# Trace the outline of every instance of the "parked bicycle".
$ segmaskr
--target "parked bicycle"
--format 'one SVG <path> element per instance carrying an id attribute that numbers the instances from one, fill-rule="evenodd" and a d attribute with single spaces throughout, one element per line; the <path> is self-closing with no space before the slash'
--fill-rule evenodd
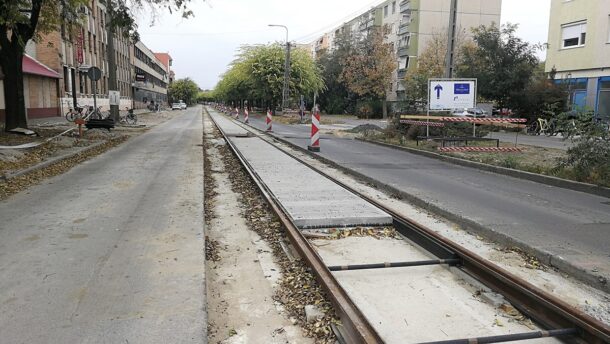
<path id="1" fill-rule="evenodd" d="M 66 120 L 70 122 L 74 122 L 77 118 L 85 118 L 87 115 L 89 111 L 89 107 L 81 107 L 77 105 L 76 107 L 72 108 L 70 108 L 68 112 L 65 115 Z"/>
<path id="2" fill-rule="evenodd" d="M 105 113 L 105 115 L 101 110 L 101 106 L 94 109 L 93 106 L 90 106 L 89 109 L 89 113 L 83 118 L 86 119 L 96 119 L 100 120 L 105 119 L 109 116 L 109 113 Z"/>
<path id="3" fill-rule="evenodd" d="M 135 114 L 133 109 L 129 109 L 127 106 L 125 109 L 127 112 L 127 114 L 119 117 L 119 122 L 123 124 L 127 124 L 134 125 L 137 123 L 137 115 Z"/>
<path id="4" fill-rule="evenodd" d="M 537 118 L 537 120 L 530 124 L 527 128 L 527 134 L 532 135 L 539 135 L 554 136 L 558 134 L 558 132 L 556 129 L 556 121 L 554 117 L 549 120 L 543 118 Z"/>

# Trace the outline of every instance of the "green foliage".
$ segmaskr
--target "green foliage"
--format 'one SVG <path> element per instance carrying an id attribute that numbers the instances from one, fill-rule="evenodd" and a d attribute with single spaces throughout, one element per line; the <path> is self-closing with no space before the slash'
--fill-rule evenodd
<path id="1" fill-rule="evenodd" d="M 530 82 L 535 69 L 539 61 L 535 54 L 536 48 L 519 38 L 515 36 L 517 25 L 506 24 L 501 27 L 494 25 L 487 27 L 481 26 L 473 30 L 475 45 L 466 45 L 461 49 L 458 64 L 456 70 L 459 77 L 478 78 L 478 96 L 497 102 L 498 107 L 517 108 L 519 104 L 519 96 Z"/>
<path id="2" fill-rule="evenodd" d="M 388 85 L 392 82 L 392 74 L 396 67 L 396 58 L 391 44 L 384 42 L 389 32 L 388 27 L 379 27 L 371 30 L 365 38 L 357 41 L 354 48 L 353 53 L 342 60 L 343 69 L 338 80 L 344 83 L 349 91 L 353 92 L 359 96 L 373 100 L 381 100 L 385 103 L 386 94 L 388 89 Z"/>
<path id="3" fill-rule="evenodd" d="M 171 102 L 176 102 L 182 100 L 186 103 L 190 105 L 197 101 L 197 97 L 199 93 L 199 88 L 195 82 L 189 78 L 175 80 L 168 88 L 168 96 Z"/>
<path id="4" fill-rule="evenodd" d="M 210 90 L 202 90 L 204 91 L 200 91 L 197 95 L 196 100 L 198 103 L 206 102 L 210 102 L 214 100 L 215 98 L 214 92 Z"/>
<path id="5" fill-rule="evenodd" d="M 514 110 L 519 113 L 520 117 L 527 118 L 531 121 L 539 117 L 549 119 L 555 117 L 566 110 L 567 104 L 567 87 L 562 83 L 555 83 L 553 79 L 548 79 L 544 69 L 544 63 L 540 63 L 537 67 L 530 81 L 523 91 L 515 94 L 515 106 Z"/>
<path id="6" fill-rule="evenodd" d="M 284 47 L 280 44 L 272 44 L 242 48 L 236 60 L 233 61 L 229 69 L 223 76 L 215 88 L 214 93 L 217 100 L 226 101 L 238 101 L 244 99 L 252 99 L 261 100 L 270 106 L 281 102 L 284 77 L 285 53 Z M 303 49 L 292 50 L 290 62 L 290 95 L 303 94 L 307 95 L 322 91 L 324 87 L 324 82 L 321 76 L 321 72 L 307 51 Z"/>
<path id="7" fill-rule="evenodd" d="M 355 113 L 355 94 L 348 89 L 345 84 L 339 80 L 340 76 L 343 71 L 342 61 L 348 58 L 353 53 L 354 45 L 354 39 L 349 31 L 341 33 L 335 37 L 335 42 L 336 48 L 330 52 L 322 52 L 318 60 L 321 67 L 324 80 L 326 86 L 326 90 L 320 94 L 317 101 L 322 109 L 328 113 L 336 114 L 347 113 Z"/>
<path id="8" fill-rule="evenodd" d="M 575 117 L 573 113 L 563 113 L 559 119 L 559 126 L 562 128 L 564 137 L 573 141 L 574 145 L 568 149 L 566 157 L 558 161 L 556 168 L 556 173 L 563 173 L 572 174 L 575 179 L 582 181 L 606 186 L 610 186 L 610 133 L 608 129 L 607 124 L 595 122 L 592 118 L 592 113 L 579 113 Z"/>

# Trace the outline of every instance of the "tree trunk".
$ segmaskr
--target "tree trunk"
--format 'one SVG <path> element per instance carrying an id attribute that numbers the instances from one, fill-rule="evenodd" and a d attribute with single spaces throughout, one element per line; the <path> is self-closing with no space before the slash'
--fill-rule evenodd
<path id="1" fill-rule="evenodd" d="M 387 106 L 387 100 L 384 98 L 382 101 L 382 107 L 383 119 L 387 119 L 388 115 Z"/>
<path id="2" fill-rule="evenodd" d="M 0 63 L 4 77 L 5 117 L 5 132 L 19 127 L 23 128 L 27 128 L 27 117 L 25 104 L 24 85 L 22 66 L 23 50 L 18 44 L 12 44 L 5 46 L 0 54 Z"/>

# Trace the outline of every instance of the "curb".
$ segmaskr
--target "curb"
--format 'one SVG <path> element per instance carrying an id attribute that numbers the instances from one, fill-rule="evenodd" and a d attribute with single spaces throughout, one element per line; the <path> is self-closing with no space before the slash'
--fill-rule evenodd
<path id="1" fill-rule="evenodd" d="M 272 134 L 268 134 L 252 126 L 247 126 L 269 136 L 274 139 L 285 144 L 322 162 L 349 175 L 353 176 L 363 181 L 371 184 L 377 188 L 406 200 L 419 207 L 440 215 L 446 219 L 459 225 L 465 229 L 484 235 L 487 239 L 504 246 L 509 247 L 513 246 L 534 257 L 544 264 L 555 268 L 568 274 L 572 277 L 592 287 L 610 294 L 610 284 L 607 278 L 601 275 L 597 275 L 587 270 L 573 264 L 560 256 L 532 246 L 527 243 L 514 238 L 479 224 L 462 216 L 454 214 L 418 197 L 405 192 L 394 187 L 388 184 L 383 183 L 361 173 L 340 165 L 328 159 L 313 153 L 289 141 Z"/>
<path id="2" fill-rule="evenodd" d="M 561 178 L 539 174 L 502 167 L 481 163 L 459 158 L 443 155 L 436 153 L 409 147 L 405 147 L 377 141 L 360 138 L 354 138 L 357 140 L 399 150 L 432 158 L 467 167 L 475 168 L 486 171 L 509 176 L 516 178 L 523 179 L 561 188 L 587 193 L 608 198 L 610 198 L 610 188 L 587 183 L 579 182 Z"/>
<path id="3" fill-rule="evenodd" d="M 90 150 L 92 150 L 107 143 L 108 141 L 99 142 L 89 146 L 83 148 L 75 152 L 69 153 L 56 157 L 50 159 L 33 166 L 31 166 L 22 170 L 0 176 L 0 180 L 2 180 L 6 182 L 10 180 L 30 173 L 47 167 L 68 159 L 80 154 L 85 153 Z"/>

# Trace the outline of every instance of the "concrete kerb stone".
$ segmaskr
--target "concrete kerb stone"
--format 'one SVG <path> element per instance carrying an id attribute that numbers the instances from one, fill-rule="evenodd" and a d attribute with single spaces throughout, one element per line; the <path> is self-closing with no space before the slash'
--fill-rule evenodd
<path id="1" fill-rule="evenodd" d="M 555 177 L 491 165 L 458 158 L 418 149 L 407 147 L 361 138 L 356 138 L 357 140 L 399 150 L 432 158 L 467 167 L 475 168 L 486 171 L 505 175 L 513 177 L 532 181 L 548 185 L 610 198 L 610 188 Z"/>
<path id="2" fill-rule="evenodd" d="M 559 256 L 542 249 L 532 246 L 527 243 L 514 238 L 490 228 L 481 225 L 471 220 L 459 215 L 452 213 L 418 197 L 398 189 L 390 185 L 383 183 L 354 170 L 342 166 L 332 161 L 271 133 L 268 135 L 279 142 L 283 143 L 322 162 L 357 178 L 364 182 L 369 183 L 381 190 L 406 200 L 419 207 L 427 210 L 441 216 L 446 219 L 459 225 L 464 229 L 483 235 L 488 239 L 500 245 L 519 248 L 525 253 L 535 257 L 544 264 L 555 268 L 566 273 L 576 279 L 604 292 L 610 293 L 610 282 L 603 276 L 594 274 L 590 271 L 575 265 Z M 260 131 L 259 129 L 252 127 L 253 129 Z"/>
<path id="3" fill-rule="evenodd" d="M 80 154 L 85 153 L 90 150 L 94 149 L 106 143 L 106 141 L 102 142 L 99 142 L 87 147 L 85 147 L 77 151 L 59 156 L 29 167 L 22 170 L 0 176 L 0 179 L 7 181 L 27 174 L 47 167 L 68 159 Z"/>

